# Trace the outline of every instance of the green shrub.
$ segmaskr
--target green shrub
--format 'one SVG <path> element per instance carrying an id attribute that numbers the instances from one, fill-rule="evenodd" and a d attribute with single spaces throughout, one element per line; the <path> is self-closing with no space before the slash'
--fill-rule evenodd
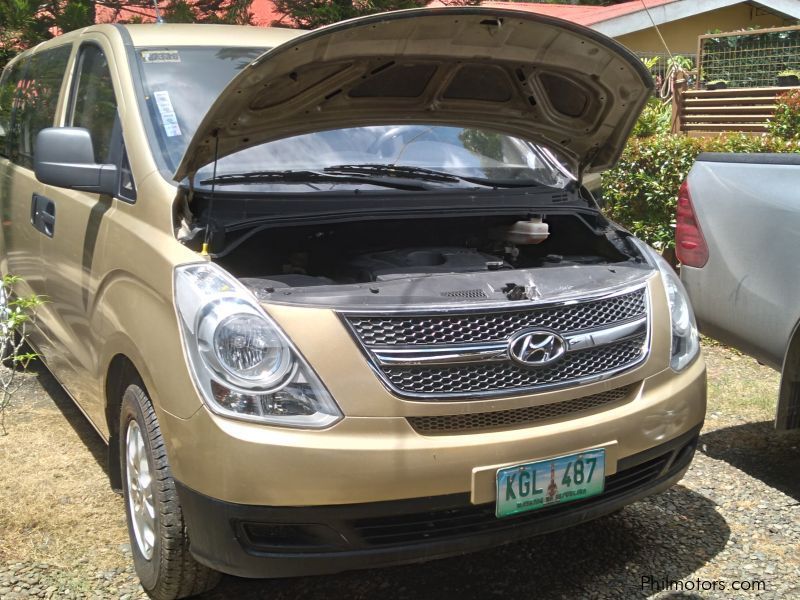
<path id="1" fill-rule="evenodd" d="M 651 97 L 648 101 L 638 119 L 632 132 L 633 137 L 644 138 L 660 134 L 666 134 L 670 132 L 671 118 L 671 104 L 663 101 L 655 97 Z"/>
<path id="2" fill-rule="evenodd" d="M 634 137 L 630 139 L 619 162 L 615 168 L 604 173 L 602 177 L 603 196 L 606 214 L 638 237 L 660 250 L 674 247 L 675 206 L 680 185 L 686 177 L 698 154 L 702 152 L 800 152 L 800 142 L 785 140 L 769 136 L 758 137 L 739 134 L 709 138 L 692 138 L 682 135 L 672 135 L 668 134 L 639 139 Z"/>
<path id="3" fill-rule="evenodd" d="M 768 124 L 768 130 L 770 134 L 785 140 L 796 140 L 800 139 L 800 90 L 794 89 L 783 93 L 777 98 L 775 114 Z"/>

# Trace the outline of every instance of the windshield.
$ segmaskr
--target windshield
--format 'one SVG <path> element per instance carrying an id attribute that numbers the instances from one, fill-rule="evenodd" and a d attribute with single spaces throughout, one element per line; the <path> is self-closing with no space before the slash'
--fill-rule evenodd
<path id="1" fill-rule="evenodd" d="M 243 150 L 223 158 L 215 165 L 208 165 L 198 171 L 195 180 L 196 186 L 225 185 L 227 190 L 262 188 L 268 191 L 297 192 L 357 189 L 408 189 L 452 187 L 497 187 L 535 185 L 564 187 L 572 180 L 553 155 L 529 141 L 485 129 L 424 124 L 393 123 L 387 114 L 387 124 L 376 126 L 344 128 L 285 138 Z M 137 49 L 150 127 L 151 145 L 170 172 L 175 170 L 206 111 L 236 73 L 267 49 L 263 48 L 239 48 L 182 47 L 175 49 Z M 402 187 L 388 180 L 412 180 L 419 185 Z"/>

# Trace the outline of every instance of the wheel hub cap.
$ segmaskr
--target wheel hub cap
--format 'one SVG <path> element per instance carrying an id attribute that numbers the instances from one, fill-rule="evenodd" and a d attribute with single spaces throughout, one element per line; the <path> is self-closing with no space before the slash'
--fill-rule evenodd
<path id="1" fill-rule="evenodd" d="M 139 551 L 148 560 L 152 557 L 155 538 L 155 514 L 151 470 L 143 437 L 137 421 L 130 421 L 126 436 L 126 473 L 129 509 L 135 538 Z"/>

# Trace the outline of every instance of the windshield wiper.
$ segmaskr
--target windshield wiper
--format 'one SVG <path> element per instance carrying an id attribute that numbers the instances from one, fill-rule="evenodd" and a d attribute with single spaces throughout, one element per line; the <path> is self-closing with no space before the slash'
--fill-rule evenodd
<path id="1" fill-rule="evenodd" d="M 200 181 L 201 185 L 240 185 L 264 183 L 296 183 L 300 184 L 327 183 L 365 184 L 409 191 L 423 191 L 431 188 L 418 183 L 399 180 L 395 178 L 377 177 L 370 174 L 329 172 L 325 171 L 301 170 L 257 171 L 242 173 L 221 175 Z"/>
<path id="2" fill-rule="evenodd" d="M 420 191 L 436 189 L 418 182 L 442 184 L 446 187 L 452 184 L 467 183 L 483 187 L 496 188 L 529 187 L 541 185 L 534 181 L 495 180 L 462 176 L 423 167 L 381 164 L 344 164 L 326 167 L 321 170 L 291 170 L 257 171 L 222 175 L 200 181 L 201 185 L 240 185 L 264 183 L 293 183 L 302 184 L 327 183 L 366 184 L 408 191 Z"/>
<path id="3" fill-rule="evenodd" d="M 341 164 L 324 168 L 324 173 L 337 174 L 357 174 L 373 176 L 374 175 L 405 178 L 439 182 L 456 183 L 463 179 L 450 173 L 419 167 L 384 164 Z"/>
<path id="4" fill-rule="evenodd" d="M 403 165 L 379 164 L 344 164 L 324 168 L 324 172 L 334 174 L 352 174 L 373 175 L 412 179 L 443 183 L 455 183 L 464 182 L 486 187 L 529 187 L 539 185 L 534 181 L 495 180 L 484 178 L 463 176 L 427 168 Z"/>

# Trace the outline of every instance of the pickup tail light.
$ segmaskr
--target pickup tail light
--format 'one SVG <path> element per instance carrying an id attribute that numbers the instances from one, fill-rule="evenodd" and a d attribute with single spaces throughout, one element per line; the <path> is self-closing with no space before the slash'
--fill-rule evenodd
<path id="1" fill-rule="evenodd" d="M 693 208 L 691 197 L 687 180 L 682 183 L 677 200 L 676 225 L 676 256 L 683 265 L 700 268 L 706 264 L 709 257 L 708 248 Z"/>

